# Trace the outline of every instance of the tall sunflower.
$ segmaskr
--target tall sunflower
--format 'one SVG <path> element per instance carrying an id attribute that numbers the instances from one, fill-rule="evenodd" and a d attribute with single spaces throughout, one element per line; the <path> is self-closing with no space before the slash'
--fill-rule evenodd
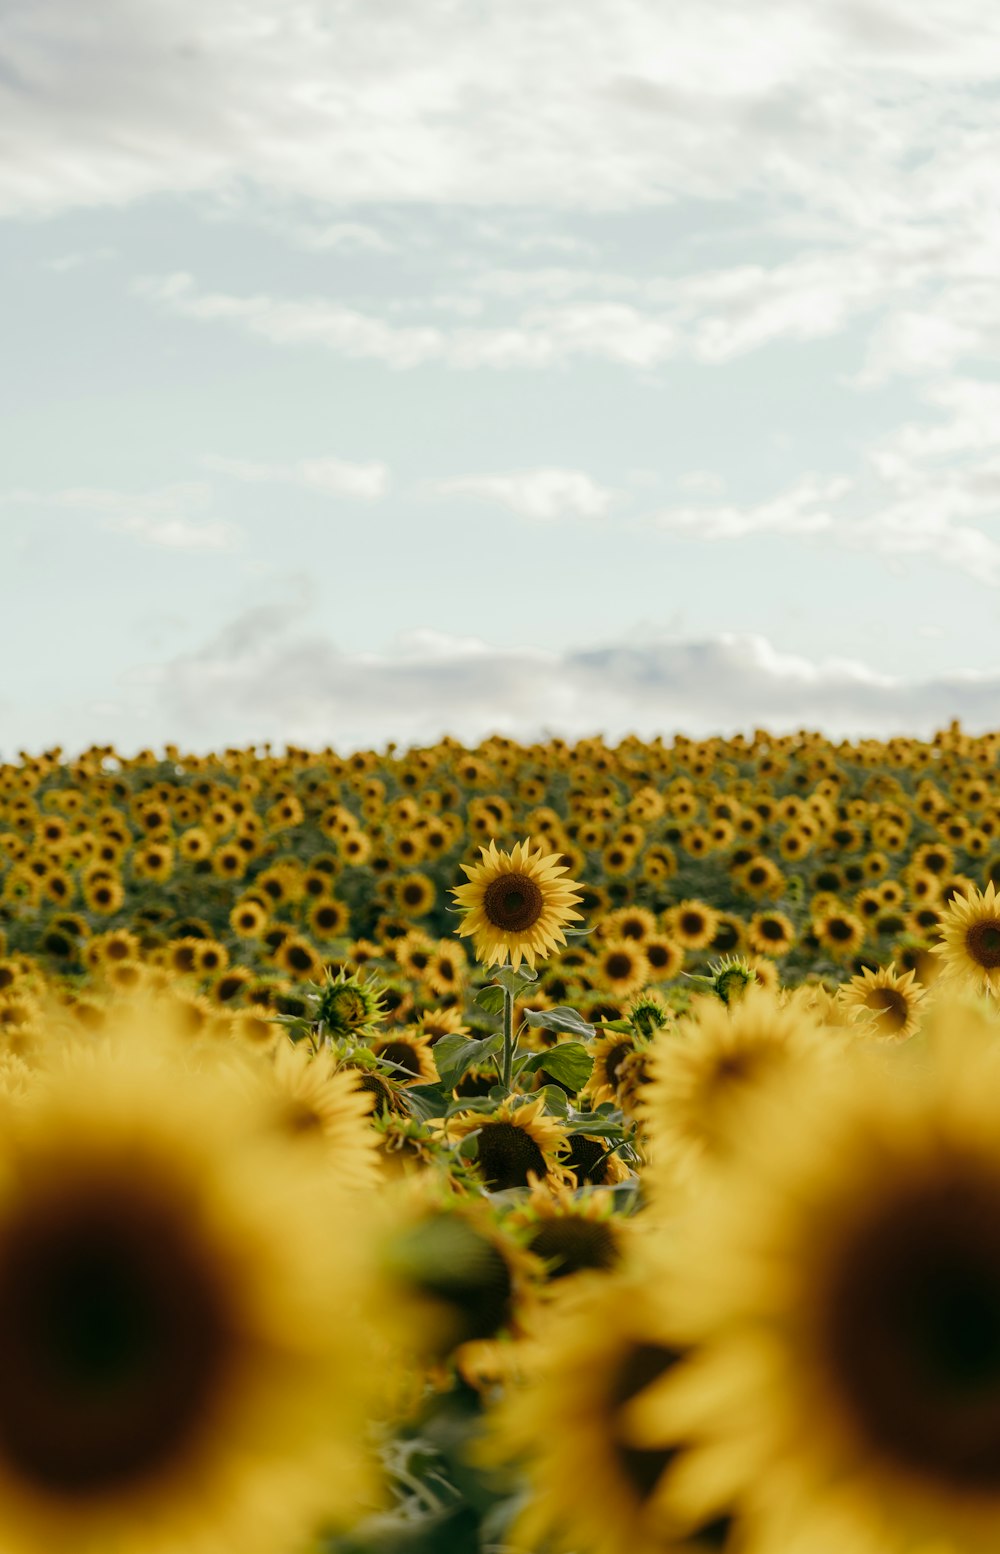
<path id="1" fill-rule="evenodd" d="M 193 1074 L 167 1048 L 147 1051 L 139 1024 L 130 1046 L 89 1049 L 43 1080 L 20 1107 L 6 1110 L 0 1152 L 0 1518 L 11 1554 L 96 1554 L 100 1551 L 282 1550 L 311 1532 L 320 1518 L 352 1511 L 368 1476 L 357 1444 L 364 1417 L 366 1346 L 356 1324 L 338 1318 L 365 1298 L 359 1237 L 342 1192 L 312 1180 L 305 1191 L 293 1151 L 262 1137 L 258 1116 L 218 1065 Z"/>
<path id="2" fill-rule="evenodd" d="M 546 854 L 540 849 L 532 852 L 529 840 L 515 845 L 511 853 L 499 851 L 494 841 L 482 849 L 483 863 L 462 867 L 470 882 L 452 891 L 465 916 L 457 931 L 462 936 L 472 936 L 476 956 L 485 966 L 511 964 L 516 971 L 523 959 L 532 970 L 537 959 L 545 959 L 565 940 L 564 927 L 582 915 L 573 909 L 581 897 L 576 883 L 568 878 L 559 854 Z"/>
<path id="3" fill-rule="evenodd" d="M 674 1319 L 685 1340 L 700 1347 L 690 1373 L 674 1388 L 668 1379 L 644 1400 L 631 1419 L 640 1445 L 674 1428 L 697 1442 L 687 1491 L 744 1494 L 765 1519 L 765 1546 L 830 1554 L 847 1549 L 865 1554 L 946 1548 L 960 1554 L 988 1554 L 1000 1537 L 1000 1113 L 997 1101 L 996 1017 L 980 1009 L 980 1021 L 992 1025 L 992 1041 L 969 1029 L 967 1007 L 941 1003 L 932 1061 L 923 1065 L 845 1064 L 837 1084 L 806 1082 L 790 1095 L 781 1126 L 748 1127 L 730 1169 L 673 1236 L 676 1259 L 669 1285 Z"/>

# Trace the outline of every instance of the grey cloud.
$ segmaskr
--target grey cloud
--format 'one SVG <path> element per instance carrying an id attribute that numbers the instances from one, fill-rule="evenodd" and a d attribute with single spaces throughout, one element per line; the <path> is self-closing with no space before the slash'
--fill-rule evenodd
<path id="1" fill-rule="evenodd" d="M 146 672 L 155 724 L 164 734 L 200 744 L 271 739 L 344 748 L 386 742 L 430 741 L 447 732 L 471 741 L 498 730 L 528 740 L 551 732 L 573 737 L 600 731 L 615 739 L 631 731 L 648 736 L 684 731 L 695 735 L 763 726 L 820 728 L 833 735 L 911 732 L 925 735 L 958 715 L 970 726 L 993 726 L 1000 685 L 1000 668 L 984 673 L 961 672 L 910 681 L 877 673 L 863 664 L 835 659 L 812 661 L 778 651 L 763 637 L 728 635 L 692 642 L 666 636 L 558 652 L 496 647 L 419 632 L 382 653 L 348 654 L 322 634 L 302 632 L 291 612 L 272 609 L 232 623 L 202 648 Z"/>

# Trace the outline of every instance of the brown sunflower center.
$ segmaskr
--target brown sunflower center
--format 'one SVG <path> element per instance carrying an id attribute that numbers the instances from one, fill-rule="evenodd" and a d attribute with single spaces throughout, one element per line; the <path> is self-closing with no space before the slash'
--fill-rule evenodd
<path id="1" fill-rule="evenodd" d="M 896 989 L 891 987 L 874 988 L 869 994 L 867 1001 L 869 1008 L 876 1017 L 876 1023 L 879 1028 L 890 1033 L 897 1033 L 905 1027 L 909 1018 L 910 1010 L 905 996 Z"/>
<path id="2" fill-rule="evenodd" d="M 626 1354 L 614 1380 L 611 1398 L 613 1409 L 619 1411 L 659 1378 L 682 1357 L 680 1352 L 654 1343 L 636 1343 Z M 646 1501 L 653 1492 L 664 1471 L 677 1453 L 677 1447 L 639 1448 L 629 1444 L 617 1422 L 613 1420 L 610 1433 L 612 1446 L 617 1463 L 640 1503 Z"/>
<path id="3" fill-rule="evenodd" d="M 607 958 L 604 969 L 608 979 L 612 981 L 627 980 L 631 978 L 634 972 L 634 965 L 632 959 L 627 952 L 620 951 L 611 953 Z"/>
<path id="4" fill-rule="evenodd" d="M 57 1203 L 34 1203 L 6 1229 L 0 1248 L 0 1358 L 5 1382 L 0 1392 L 0 1454 L 15 1473 L 47 1492 L 76 1497 L 98 1496 L 151 1475 L 178 1457 L 192 1439 L 209 1427 L 212 1407 L 230 1358 L 232 1337 L 220 1291 L 188 1226 L 163 1205 L 126 1195 L 110 1181 L 96 1190 L 61 1196 Z"/>
<path id="5" fill-rule="evenodd" d="M 548 1279 L 556 1280 L 586 1269 L 608 1269 L 618 1261 L 619 1250 L 612 1230 L 608 1223 L 567 1216 L 543 1221 L 529 1239 L 531 1250 L 549 1264 Z"/>
<path id="6" fill-rule="evenodd" d="M 401 1041 L 383 1043 L 377 1050 L 377 1055 L 386 1062 L 396 1065 L 412 1076 L 420 1076 L 421 1068 L 419 1055 L 413 1046 Z"/>
<path id="7" fill-rule="evenodd" d="M 541 889 L 534 879 L 521 872 L 503 873 L 489 883 L 484 893 L 483 912 L 492 926 L 506 932 L 524 932 L 537 922 L 544 909 L 544 899 Z"/>
<path id="8" fill-rule="evenodd" d="M 403 1271 L 426 1293 L 438 1299 L 453 1311 L 458 1333 L 450 1335 L 455 1343 L 492 1337 L 507 1321 L 511 1311 L 513 1285 L 510 1270 L 499 1248 L 458 1216 L 442 1214 L 426 1220 L 402 1237 L 395 1251 Z"/>
<path id="9" fill-rule="evenodd" d="M 971 924 L 966 933 L 966 947 L 972 959 L 985 969 L 994 969 L 1000 966 L 1000 920 L 990 919 Z"/>
<path id="10" fill-rule="evenodd" d="M 547 1176 L 546 1163 L 541 1148 L 524 1129 L 506 1121 L 485 1122 L 479 1135 L 478 1146 L 478 1159 L 486 1185 L 492 1192 L 528 1185 L 528 1175 L 531 1171 L 541 1180 Z"/>
<path id="11" fill-rule="evenodd" d="M 847 1244 L 831 1292 L 828 1321 L 829 1362 L 835 1379 L 872 1444 L 911 1472 L 966 1490 L 996 1493 L 1000 1486 L 1000 1191 L 997 1186 L 969 1174 L 934 1183 L 890 1203 Z"/>

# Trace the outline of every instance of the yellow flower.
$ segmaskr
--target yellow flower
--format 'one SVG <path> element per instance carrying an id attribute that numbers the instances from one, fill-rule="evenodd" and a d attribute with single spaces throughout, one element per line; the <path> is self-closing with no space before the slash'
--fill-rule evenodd
<path id="1" fill-rule="evenodd" d="M 832 1554 L 948 1549 L 958 1554 L 990 1554 L 1000 1537 L 1000 1145 L 996 1017 L 986 1009 L 971 1026 L 966 1005 L 940 1002 L 930 1062 L 919 1064 L 845 1063 L 838 1080 L 807 1078 L 788 1092 L 781 1118 L 752 1119 L 727 1170 L 672 1235 L 668 1287 L 677 1329 L 700 1351 L 688 1375 L 646 1397 L 633 1419 L 638 1441 L 659 1440 L 669 1428 L 696 1442 L 688 1490 L 710 1483 L 714 1493 L 745 1494 L 766 1519 L 763 1546 Z"/>
<path id="2" fill-rule="evenodd" d="M 573 909 L 580 896 L 575 882 L 562 878 L 567 872 L 557 855 L 531 851 L 529 842 L 517 843 L 510 854 L 498 851 L 492 840 L 488 849 L 482 847 L 483 863 L 463 868 L 470 881 L 452 892 L 466 914 L 457 932 L 462 936 L 473 936 L 476 956 L 486 965 L 510 963 L 516 971 L 523 959 L 532 970 L 537 959 L 544 959 L 565 940 L 564 927 L 582 915 Z"/>
<path id="3" fill-rule="evenodd" d="M 969 895 L 955 894 L 943 913 L 939 929 L 943 941 L 933 948 L 942 956 L 947 973 L 955 980 L 966 979 L 979 988 L 994 994 L 1000 993 L 1000 904 L 994 884 L 991 880 L 983 893 L 972 891 Z"/>
<path id="4" fill-rule="evenodd" d="M 342 1316 L 366 1296 L 358 1232 L 341 1191 L 313 1180 L 304 1187 L 294 1151 L 266 1142 L 242 1098 L 218 1066 L 191 1074 L 144 1040 L 150 1008 L 137 1010 L 130 1041 L 91 1046 L 39 1081 L 22 1105 L 6 1110 L 0 1148 L 0 1517 L 10 1554 L 86 1554 L 243 1549 L 280 1552 L 309 1535 L 320 1518 L 352 1512 L 367 1474 L 358 1446 L 366 1386 L 363 1332 Z"/>
<path id="5" fill-rule="evenodd" d="M 902 1041 L 913 1035 L 918 1026 L 920 1007 L 926 991 L 916 982 L 914 970 L 900 974 L 891 966 L 874 972 L 867 968 L 839 990 L 839 998 L 854 1019 L 863 1022 L 861 1028 L 865 1034 L 892 1041 Z"/>

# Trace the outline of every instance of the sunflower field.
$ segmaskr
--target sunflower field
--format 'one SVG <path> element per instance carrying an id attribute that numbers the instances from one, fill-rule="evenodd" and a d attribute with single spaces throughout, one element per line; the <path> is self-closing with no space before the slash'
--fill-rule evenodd
<path id="1" fill-rule="evenodd" d="M 27 755 L 0 768 L 0 1543 L 2 1554 L 673 1554 L 993 1554 L 1000 1532 L 1000 734 L 970 737 L 956 723 L 933 738 L 831 743 L 820 734 L 521 745 L 508 738 L 379 753 L 260 749 Z"/>

